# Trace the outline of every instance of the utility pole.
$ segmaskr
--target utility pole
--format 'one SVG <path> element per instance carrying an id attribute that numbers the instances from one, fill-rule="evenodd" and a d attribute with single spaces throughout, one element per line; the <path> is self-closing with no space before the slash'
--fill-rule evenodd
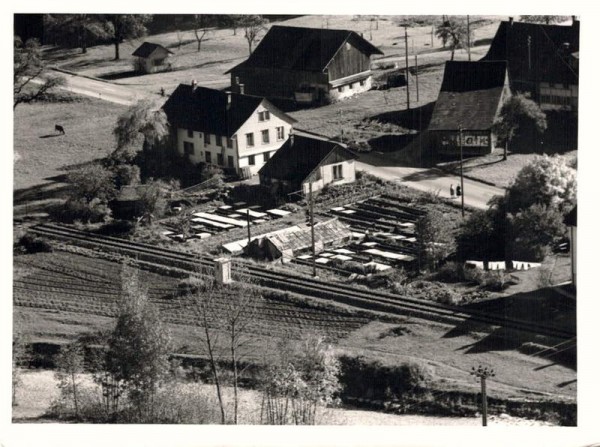
<path id="1" fill-rule="evenodd" d="M 434 27 L 432 24 L 431 33 L 431 48 L 433 48 L 434 44 Z"/>
<path id="2" fill-rule="evenodd" d="M 410 110 L 410 103 L 409 82 L 409 71 L 408 50 L 408 41 L 407 28 L 407 24 L 403 25 L 405 30 L 405 54 L 406 76 L 406 86 L 407 106 L 407 110 Z"/>
<path id="3" fill-rule="evenodd" d="M 463 130 L 462 125 L 459 125 L 459 136 L 460 158 L 460 172 L 461 194 L 461 208 L 462 218 L 464 219 L 465 215 L 464 206 L 464 197 L 465 193 L 464 190 L 463 167 Z"/>
<path id="4" fill-rule="evenodd" d="M 250 211 L 248 208 L 246 211 L 247 223 L 247 227 L 248 243 L 248 247 L 250 247 L 251 239 L 250 219 Z"/>
<path id="5" fill-rule="evenodd" d="M 414 56 L 415 60 L 415 64 L 416 82 L 416 99 L 417 105 L 419 102 L 419 88 L 418 61 L 418 56 L 416 52 L 415 52 Z"/>
<path id="6" fill-rule="evenodd" d="M 470 32 L 470 18 L 468 14 L 467 17 L 467 45 L 468 57 L 468 61 L 471 61 L 471 51 Z"/>
<path id="7" fill-rule="evenodd" d="M 479 368 L 472 367 L 470 374 L 480 379 L 481 383 L 482 407 L 482 425 L 487 427 L 487 402 L 486 379 L 489 377 L 494 377 L 495 373 L 493 369 L 479 365 Z"/>
<path id="8" fill-rule="evenodd" d="M 528 54 L 528 67 L 530 71 L 531 69 L 531 37 L 529 34 L 527 38 Z"/>
<path id="9" fill-rule="evenodd" d="M 316 258 L 314 224 L 314 218 L 313 199 L 312 182 L 313 181 L 309 180 L 309 209 L 310 215 L 311 235 L 312 257 L 313 277 L 317 277 L 316 266 Z"/>

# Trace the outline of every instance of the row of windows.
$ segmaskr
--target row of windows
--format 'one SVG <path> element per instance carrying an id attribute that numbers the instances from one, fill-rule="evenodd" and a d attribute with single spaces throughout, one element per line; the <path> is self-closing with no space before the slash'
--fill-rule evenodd
<path id="1" fill-rule="evenodd" d="M 271 152 L 265 152 L 262 154 L 250 155 L 248 158 L 249 162 L 249 165 L 255 165 L 259 162 L 267 162 L 271 156 Z M 187 141 L 183 143 L 184 150 L 184 154 L 189 155 L 195 155 L 195 151 L 194 144 Z M 224 157 L 222 153 L 217 153 L 216 164 L 223 166 L 224 164 Z M 205 163 L 213 163 L 212 153 L 208 151 L 205 151 Z M 227 156 L 228 163 L 227 166 L 233 168 L 234 166 L 234 156 Z M 261 155 L 263 155 L 263 160 L 259 160 Z"/>
<path id="2" fill-rule="evenodd" d="M 546 104 L 550 104 L 562 106 L 571 106 L 572 101 L 571 97 L 567 96 L 549 95 L 541 95 L 540 98 L 540 102 Z"/>
<path id="3" fill-rule="evenodd" d="M 252 166 L 256 165 L 258 163 L 256 162 L 261 162 L 259 159 L 261 155 L 265 156 L 263 161 L 266 163 L 271 157 L 271 153 L 269 152 L 264 152 L 263 154 L 250 155 L 248 158 L 248 164 Z"/>
<path id="4" fill-rule="evenodd" d="M 345 88 L 345 86 L 341 86 L 337 88 L 338 92 L 343 92 Z M 361 80 L 360 82 L 359 80 L 359 85 L 363 88 L 365 84 L 365 80 Z M 355 83 L 350 83 L 348 86 L 348 87 L 351 91 L 354 87 Z"/>
<path id="5" fill-rule="evenodd" d="M 261 140 L 262 144 L 270 144 L 270 133 L 269 129 L 265 129 L 261 131 Z M 285 139 L 285 130 L 283 126 L 279 126 L 281 127 L 276 127 L 276 137 L 277 141 L 281 141 Z M 254 137 L 254 133 L 252 132 L 246 134 L 246 147 L 253 147 L 255 144 Z"/>
<path id="6" fill-rule="evenodd" d="M 206 147 L 211 144 L 212 134 L 204 134 L 204 146 Z M 215 144 L 219 147 L 223 147 L 223 137 L 218 135 L 214 135 L 215 139 Z M 233 148 L 233 139 L 226 138 L 226 144 L 227 148 Z M 194 131 L 189 129 L 187 131 L 187 138 L 194 138 Z M 198 138 L 201 139 L 203 138 L 203 133 L 198 131 Z"/>

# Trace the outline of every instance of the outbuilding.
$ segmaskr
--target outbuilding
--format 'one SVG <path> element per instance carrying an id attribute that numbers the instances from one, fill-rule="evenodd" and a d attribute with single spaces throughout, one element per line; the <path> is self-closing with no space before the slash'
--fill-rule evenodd
<path id="1" fill-rule="evenodd" d="M 306 195 L 309 191 L 311 183 L 313 192 L 331 184 L 341 184 L 354 182 L 356 178 L 355 167 L 356 155 L 348 149 L 342 143 L 330 140 L 292 134 L 288 140 L 262 168 L 259 172 L 260 183 L 270 187 L 273 193 L 281 195 L 295 192 Z"/>
<path id="2" fill-rule="evenodd" d="M 462 146 L 464 156 L 484 155 L 491 153 L 497 141 L 492 128 L 504 102 L 510 95 L 509 81 L 506 61 L 482 62 L 468 62 L 448 61 L 445 66 L 444 75 L 439 95 L 434 107 L 428 129 L 429 140 L 439 155 L 458 156 L 460 149 L 460 132 L 462 128 Z"/>
<path id="3" fill-rule="evenodd" d="M 132 55 L 136 57 L 135 66 L 136 71 L 148 73 L 152 73 L 166 69 L 169 65 L 168 60 L 169 56 L 173 53 L 162 45 L 148 42 L 144 42 L 141 46 L 136 49 Z"/>

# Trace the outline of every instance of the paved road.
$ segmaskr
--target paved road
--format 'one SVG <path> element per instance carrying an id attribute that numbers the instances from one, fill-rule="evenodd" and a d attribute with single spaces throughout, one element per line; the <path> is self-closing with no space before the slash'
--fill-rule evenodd
<path id="1" fill-rule="evenodd" d="M 460 177 L 435 169 L 412 168 L 389 166 L 376 166 L 357 161 L 356 166 L 357 170 L 363 170 L 386 180 L 398 181 L 407 186 L 422 191 L 440 191 L 440 196 L 450 198 L 450 185 L 456 186 L 460 184 Z M 487 203 L 492 196 L 504 194 L 504 189 L 474 181 L 468 179 L 464 179 L 465 201 L 465 205 L 481 209 L 487 209 Z"/>

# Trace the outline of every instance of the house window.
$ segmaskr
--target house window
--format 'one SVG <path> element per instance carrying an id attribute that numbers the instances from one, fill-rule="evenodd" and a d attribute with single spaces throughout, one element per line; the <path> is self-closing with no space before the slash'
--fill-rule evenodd
<path id="1" fill-rule="evenodd" d="M 270 152 L 265 152 L 264 155 L 264 161 L 266 162 L 270 159 L 271 155 L 270 157 Z"/>
<path id="2" fill-rule="evenodd" d="M 187 132 L 188 139 L 189 138 L 193 138 L 194 134 L 193 130 L 188 129 Z"/>
<path id="3" fill-rule="evenodd" d="M 363 80 L 362 79 L 359 83 L 361 87 L 364 87 L 365 85 L 365 81 Z"/>
<path id="4" fill-rule="evenodd" d="M 270 112 L 268 111 L 263 111 L 258 113 L 259 121 L 261 121 L 261 122 L 270 120 Z"/>
<path id="5" fill-rule="evenodd" d="M 339 93 L 343 92 L 344 87 L 342 86 L 341 86 L 337 88 L 338 92 L 341 92 Z"/>
<path id="6" fill-rule="evenodd" d="M 228 156 L 228 167 L 230 168 L 234 168 L 234 157 L 232 156 Z"/>
<path id="7" fill-rule="evenodd" d="M 190 142 L 184 142 L 183 144 L 184 150 L 184 154 L 189 155 L 194 155 L 194 144 Z"/>
<path id="8" fill-rule="evenodd" d="M 203 136 L 202 132 L 198 132 L 198 138 L 201 139 L 203 138 Z"/>
<path id="9" fill-rule="evenodd" d="M 206 147 L 210 145 L 211 135 L 212 134 L 207 134 L 205 135 L 204 146 Z"/>
<path id="10" fill-rule="evenodd" d="M 334 180 L 338 180 L 343 179 L 343 174 L 342 165 L 340 164 L 338 165 L 336 165 L 332 166 L 333 172 L 333 176 Z"/>
<path id="11" fill-rule="evenodd" d="M 206 163 L 210 164 L 211 162 L 212 164 L 211 152 L 206 151 L 205 154 L 205 159 Z"/>
<path id="12" fill-rule="evenodd" d="M 222 137 L 219 135 L 215 135 L 216 142 L 217 146 L 221 147 L 223 146 L 222 141 Z"/>
<path id="13" fill-rule="evenodd" d="M 248 161 L 249 165 L 255 165 L 256 161 L 255 159 L 255 155 L 252 155 L 248 157 Z"/>
<path id="14" fill-rule="evenodd" d="M 262 139 L 262 144 L 268 144 L 270 141 L 269 130 L 267 129 L 261 131 Z"/>
<path id="15" fill-rule="evenodd" d="M 219 153 L 217 155 L 217 164 L 221 166 L 225 165 L 224 164 L 224 159 L 223 154 Z"/>
<path id="16" fill-rule="evenodd" d="M 285 134 L 284 127 L 282 126 L 278 127 L 276 127 L 277 139 L 279 141 L 283 140 L 285 138 Z"/>
<path id="17" fill-rule="evenodd" d="M 227 138 L 226 141 L 227 148 L 231 149 L 232 147 L 233 149 L 233 140 L 231 138 Z"/>
<path id="18" fill-rule="evenodd" d="M 350 50 L 351 48 L 351 47 L 350 43 L 346 42 L 345 47 L 346 50 Z"/>
<path id="19" fill-rule="evenodd" d="M 354 85 L 355 84 L 351 83 L 349 85 L 349 89 L 352 90 Z"/>
<path id="20" fill-rule="evenodd" d="M 249 147 L 253 147 L 254 145 L 254 134 L 252 133 L 247 133 L 246 136 L 246 146 Z"/>

